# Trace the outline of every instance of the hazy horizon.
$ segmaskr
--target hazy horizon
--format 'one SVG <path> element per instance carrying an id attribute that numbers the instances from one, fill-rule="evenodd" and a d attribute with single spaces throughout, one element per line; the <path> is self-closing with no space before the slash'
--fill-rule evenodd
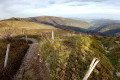
<path id="1" fill-rule="evenodd" d="M 61 1 L 53 0 L 21 0 L 11 0 L 13 1 L 7 0 L 0 0 L 0 19 L 7 19 L 13 17 L 19 17 L 24 18 L 28 17 L 43 16 L 55 16 L 69 18 L 73 18 L 90 19 L 107 19 L 120 20 L 120 3 L 118 3 L 120 0 L 73 0 L 59 0 Z"/>

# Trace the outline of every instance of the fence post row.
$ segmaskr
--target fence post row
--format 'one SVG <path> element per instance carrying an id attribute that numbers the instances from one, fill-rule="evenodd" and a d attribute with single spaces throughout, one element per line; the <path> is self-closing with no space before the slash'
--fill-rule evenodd
<path id="1" fill-rule="evenodd" d="M 94 69 L 96 65 L 97 65 L 100 60 L 98 58 L 94 58 L 91 63 L 89 68 L 83 79 L 83 80 L 87 80 L 90 75 Z"/>
<path id="2" fill-rule="evenodd" d="M 8 44 L 7 47 L 5 59 L 4 66 L 4 68 L 7 66 L 8 58 L 10 48 L 10 44 Z"/>

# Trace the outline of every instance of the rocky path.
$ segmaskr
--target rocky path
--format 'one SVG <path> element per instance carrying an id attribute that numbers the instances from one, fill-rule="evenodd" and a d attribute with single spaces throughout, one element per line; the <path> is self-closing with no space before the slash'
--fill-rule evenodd
<path id="1" fill-rule="evenodd" d="M 13 80 L 49 80 L 49 72 L 46 66 L 45 65 L 45 64 L 41 58 L 38 50 L 38 41 L 37 40 L 32 38 L 29 38 L 27 39 L 33 42 L 33 44 L 30 44 L 30 46 L 23 60 L 19 70 L 14 77 Z"/>

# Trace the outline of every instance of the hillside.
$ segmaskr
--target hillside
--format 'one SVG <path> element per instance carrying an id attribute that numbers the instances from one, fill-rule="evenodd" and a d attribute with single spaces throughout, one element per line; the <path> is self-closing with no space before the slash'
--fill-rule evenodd
<path id="1" fill-rule="evenodd" d="M 104 49 L 99 42 L 100 41 L 95 40 L 95 38 L 91 36 L 83 35 L 75 35 L 74 33 L 74 36 L 67 36 L 63 38 L 59 38 L 54 40 L 54 44 L 50 39 L 44 39 L 40 42 L 43 44 L 40 44 L 40 53 L 43 59 L 46 63 L 47 64 L 50 71 L 50 80 L 82 80 L 88 69 L 91 62 L 94 57 L 96 57 L 100 59 L 100 62 L 96 67 L 91 75 L 88 80 L 114 80 L 113 77 L 113 68 L 108 59 L 104 56 L 105 52 Z"/>
<path id="2" fill-rule="evenodd" d="M 9 20 L 3 20 L 5 21 L 0 21 L 0 38 L 4 38 L 2 37 L 6 36 L 10 35 L 8 36 L 13 36 L 27 34 L 40 34 L 42 32 L 50 31 L 58 29 L 50 25 L 40 23 L 30 22 L 23 21 Z"/>
<path id="3" fill-rule="evenodd" d="M 99 19 L 97 20 L 92 20 L 90 21 L 91 27 L 90 26 L 89 30 L 93 30 L 99 27 L 105 26 L 106 24 L 106 26 L 109 25 L 119 24 L 120 22 L 120 20 L 115 20 L 103 19 Z"/>
<path id="4" fill-rule="evenodd" d="M 61 29 L 73 31 L 86 33 L 87 32 L 87 28 L 91 27 L 90 26 L 89 23 L 85 22 L 86 21 L 77 20 L 66 18 L 59 17 L 49 16 L 39 16 L 41 17 L 36 17 L 22 18 L 14 18 L 14 17 L 9 19 L 3 20 L 6 21 L 20 21 L 29 22 L 33 22 L 37 23 L 44 24 L 56 27 L 56 28 Z"/>
<path id="5" fill-rule="evenodd" d="M 23 21 L 0 21 L 0 27 L 7 27 L 20 28 L 33 29 L 55 29 L 55 27 L 53 27 L 53 26 L 40 23 L 29 22 Z"/>
<path id="6" fill-rule="evenodd" d="M 94 20 L 90 23 L 92 24 L 91 27 L 87 30 L 92 30 L 93 31 L 102 33 L 108 36 L 117 36 L 119 34 L 120 30 L 120 21 L 118 20 Z"/>
<path id="7" fill-rule="evenodd" d="M 119 36 L 120 34 L 119 35 L 120 29 L 120 21 L 118 20 L 112 20 L 104 19 L 96 20 L 92 20 L 89 22 L 78 19 L 72 19 L 59 17 L 49 16 L 40 16 L 38 17 L 21 18 L 13 18 L 15 17 L 5 20 L 4 20 L 0 22 L 0 26 L 3 27 L 9 25 L 7 26 L 12 26 L 18 28 L 34 29 L 56 29 L 54 28 L 68 30 L 74 32 L 74 31 L 79 32 L 81 32 L 91 34 L 99 35 L 114 36 Z"/>
<path id="8" fill-rule="evenodd" d="M 35 22 L 47 24 L 56 25 L 70 26 L 72 26 L 74 27 L 86 29 L 90 27 L 90 26 L 87 22 L 83 21 L 77 20 L 66 18 L 59 17 L 49 16 L 39 16 L 41 17 L 36 17 L 22 18 L 11 18 L 11 20 L 15 20 L 24 21 Z M 9 20 L 10 20 L 10 19 L 9 18 Z"/>
<path id="9" fill-rule="evenodd" d="M 99 32 L 103 32 L 101 33 L 111 36 L 118 36 L 120 31 L 120 24 L 115 24 L 117 25 L 112 25 L 101 29 Z"/>
<path id="10" fill-rule="evenodd" d="M 116 72 L 120 72 L 120 67 L 118 60 L 119 60 L 119 56 L 115 56 L 119 54 L 119 44 L 116 44 L 115 41 L 119 42 L 118 41 L 120 40 L 118 36 L 118 38 L 113 38 L 97 36 L 92 36 L 80 33 L 78 34 L 73 33 L 69 31 L 58 29 L 55 28 L 49 25 L 27 21 L 21 20 L 6 20 L 0 22 L 2 25 L 3 23 L 6 25 L 0 28 L 7 28 L 11 30 L 5 32 L 3 35 L 9 32 L 13 33 L 15 28 L 20 28 L 22 30 L 19 30 L 17 29 L 16 32 L 20 32 L 21 33 L 23 28 L 26 28 L 27 32 L 31 33 L 31 34 L 28 35 L 28 38 L 33 38 L 39 40 L 39 43 L 34 54 L 36 56 L 32 57 L 33 60 L 34 61 L 29 64 L 33 67 L 31 67 L 28 69 L 26 69 L 22 75 L 22 76 L 24 80 L 37 79 L 35 78 L 40 79 L 41 75 L 43 77 L 42 73 L 44 73 L 40 70 L 44 70 L 43 66 L 41 66 L 41 62 L 43 62 L 45 67 L 47 67 L 48 71 L 47 78 L 50 80 L 82 80 L 86 73 L 89 67 L 91 62 L 94 57 L 97 57 L 100 61 L 95 68 L 91 74 L 88 80 L 115 80 L 116 76 Z M 41 30 L 45 29 L 45 31 L 48 29 L 50 29 L 50 31 L 48 32 L 44 32 L 37 34 L 37 35 L 30 30 L 35 30 L 35 32 L 40 32 L 39 29 Z M 54 28 L 54 40 L 51 39 L 51 32 Z M 15 37 L 18 39 L 25 36 L 22 33 L 22 37 L 21 34 L 15 34 L 20 37 Z M 109 50 L 109 48 L 110 48 L 117 45 L 118 46 L 111 50 Z M 103 48 L 108 47 L 109 52 L 109 53 Z M 114 51 L 118 51 L 115 53 L 114 55 Z M 7 26 L 9 27 L 4 27 Z M 49 26 L 50 28 L 47 27 Z M 39 75 L 34 75 L 37 74 Z"/>
<path id="11" fill-rule="evenodd" d="M 19 68 L 23 58 L 24 58 L 25 55 L 27 50 L 28 50 L 29 47 L 28 42 L 27 44 L 25 40 L 19 40 L 13 39 L 15 40 L 0 40 L 0 80 L 12 80 L 12 76 L 16 74 L 16 72 Z M 9 43 L 10 45 L 10 49 L 9 53 L 8 62 L 6 68 L 4 68 L 4 63 L 6 52 L 6 48 Z"/>
<path id="12" fill-rule="evenodd" d="M 119 62 L 120 58 L 120 37 L 104 37 L 96 36 L 97 38 L 96 39 L 100 41 L 106 52 L 106 54 L 105 54 L 108 58 L 112 64 L 114 68 L 114 74 L 117 74 L 119 77 L 119 78 L 115 80 L 120 80 L 120 76 L 118 73 L 120 73 L 120 60 Z"/>

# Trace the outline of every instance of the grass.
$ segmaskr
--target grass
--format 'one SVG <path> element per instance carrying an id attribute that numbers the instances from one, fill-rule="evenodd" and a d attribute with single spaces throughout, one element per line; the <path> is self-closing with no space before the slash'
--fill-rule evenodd
<path id="1" fill-rule="evenodd" d="M 104 47 L 107 47 L 107 49 L 110 52 L 106 54 L 107 58 L 109 59 L 112 65 L 114 67 L 114 74 L 116 76 L 116 72 L 120 72 L 120 62 L 119 61 L 120 60 L 120 44 L 115 43 L 115 41 L 120 41 L 120 37 L 97 37 L 97 40 L 99 40 L 103 44 Z M 119 78 L 116 79 L 120 80 Z M 111 48 L 111 49 L 110 48 Z M 110 49 L 110 50 L 109 50 Z"/>
<path id="2" fill-rule="evenodd" d="M 106 55 L 116 70 L 117 67 L 116 66 L 118 63 L 118 59 L 112 55 L 114 54 L 112 53 L 110 53 Z"/>
<path id="3" fill-rule="evenodd" d="M 76 35 L 78 36 L 74 36 L 53 40 L 55 41 L 51 41 L 51 39 L 47 39 L 43 40 L 40 44 L 40 52 L 44 61 L 45 61 L 49 68 L 50 72 L 50 76 L 51 80 L 82 80 L 85 74 L 88 69 L 91 62 L 94 57 L 96 57 L 100 59 L 100 62 L 96 67 L 91 75 L 88 80 L 113 80 L 113 68 L 109 61 L 104 55 L 105 52 L 103 48 L 102 48 L 100 43 L 92 37 L 84 35 L 80 36 Z"/>
<path id="4" fill-rule="evenodd" d="M 7 26 L 9 27 L 13 26 L 12 27 L 22 28 L 31 29 L 56 29 L 54 27 L 49 25 L 38 23 L 33 22 L 19 21 L 0 21 L 1 26 L 2 25 L 5 25 L 5 22 Z"/>
<path id="5" fill-rule="evenodd" d="M 34 38 L 40 41 L 40 43 L 39 47 L 41 55 L 44 61 L 48 67 L 50 72 L 50 79 L 53 80 L 82 80 L 88 69 L 91 62 L 94 57 L 96 57 L 101 60 L 100 61 L 92 73 L 88 80 L 113 80 L 113 72 L 114 72 L 113 68 L 111 64 L 112 63 L 113 65 L 117 65 L 116 67 L 118 71 L 118 63 L 115 59 L 120 57 L 116 56 L 119 54 L 117 53 L 116 52 L 113 56 L 113 51 L 114 53 L 117 49 L 119 52 L 119 48 L 113 49 L 111 53 L 111 54 L 105 56 L 105 51 L 103 47 L 102 48 L 101 43 L 105 46 L 107 47 L 117 45 L 113 42 L 116 40 L 119 40 L 119 38 L 112 38 L 112 40 L 108 37 L 94 37 L 81 34 L 82 35 L 77 34 L 79 35 L 73 34 L 62 30 L 60 31 L 55 31 L 55 41 L 51 40 L 51 32 L 43 33 L 42 36 L 34 35 L 28 35 L 29 38 Z M 0 79 L 3 80 L 10 80 L 13 74 L 15 74 L 15 73 L 19 66 L 21 62 L 21 60 L 25 53 L 28 47 L 27 43 L 24 41 L 12 41 L 8 42 L 4 41 L 1 41 L 0 44 L 0 51 L 2 55 L 0 55 L 0 61 L 1 59 L 0 66 L 2 76 L 2 78 L 0 74 Z M 12 54 L 9 59 L 10 59 L 12 63 L 9 63 L 10 67 L 11 68 L 7 67 L 6 69 L 3 69 L 4 57 L 2 56 L 5 56 L 6 47 L 8 43 L 11 43 L 11 49 L 10 54 Z M 26 76 L 29 80 L 30 77 L 26 75 L 25 78 Z M 2 53 L 1 49 L 5 50 Z M 106 56 L 109 58 L 108 60 L 106 57 Z M 18 38 L 22 36 L 17 37 Z M 69 35 L 66 35 L 67 34 Z M 5 46 L 2 46 L 3 45 Z M 17 50 L 19 51 L 16 51 Z M 111 63 L 110 62 L 111 60 Z M 7 72 L 8 71 L 10 72 Z"/>
<path id="6" fill-rule="evenodd" d="M 107 47 L 110 52 L 107 54 L 106 55 L 110 60 L 112 64 L 115 68 L 116 69 L 119 71 L 120 71 L 119 65 L 120 67 L 118 60 L 119 62 L 120 56 L 120 44 L 115 43 L 115 41 L 120 41 L 120 38 L 118 37 L 100 37 L 99 39 L 104 46 Z M 112 47 L 112 48 L 110 51 L 109 48 L 110 48 Z M 117 68 L 117 66 L 118 66 L 118 67 Z"/>
<path id="7" fill-rule="evenodd" d="M 0 80 L 11 80 L 13 76 L 19 68 L 19 67 L 24 56 L 29 46 L 28 45 L 25 40 L 14 40 L 8 41 L 4 40 L 0 40 Z M 8 59 L 8 63 L 6 68 L 2 67 L 4 66 L 4 62 L 6 51 L 7 46 L 8 42 L 11 46 L 10 45 L 10 50 Z"/>

